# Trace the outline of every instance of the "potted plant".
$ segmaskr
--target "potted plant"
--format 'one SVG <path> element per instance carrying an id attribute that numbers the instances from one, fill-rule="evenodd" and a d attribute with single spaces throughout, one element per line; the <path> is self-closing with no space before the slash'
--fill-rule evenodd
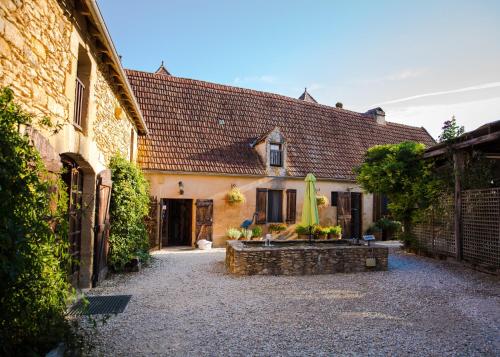
<path id="1" fill-rule="evenodd" d="M 326 239 L 329 232 L 329 227 L 314 226 L 314 234 L 317 239 Z"/>
<path id="2" fill-rule="evenodd" d="M 295 232 L 297 233 L 298 237 L 298 239 L 304 239 L 304 240 L 308 239 L 312 229 L 311 227 L 299 224 L 297 224 L 295 228 Z"/>
<path id="3" fill-rule="evenodd" d="M 365 232 L 368 235 L 372 235 L 374 236 L 376 240 L 380 240 L 382 236 L 382 230 L 375 224 L 371 224 Z"/>
<path id="4" fill-rule="evenodd" d="M 317 195 L 316 198 L 316 200 L 318 208 L 326 207 L 327 206 L 329 202 L 328 203 L 328 198 L 324 195 Z"/>
<path id="5" fill-rule="evenodd" d="M 328 230 L 328 239 L 341 239 L 342 237 L 341 232 L 342 234 L 342 227 L 339 225 L 335 226 L 330 226 Z"/>
<path id="6" fill-rule="evenodd" d="M 286 225 L 281 223 L 277 223 L 275 224 L 270 224 L 268 228 L 268 229 L 271 234 L 275 233 L 278 234 L 281 232 L 286 230 Z"/>
<path id="7" fill-rule="evenodd" d="M 236 228 L 230 228 L 226 231 L 226 235 L 228 238 L 228 240 L 238 240 L 242 235 L 241 231 Z"/>
<path id="8" fill-rule="evenodd" d="M 245 197 L 241 191 L 240 190 L 240 189 L 235 186 L 233 186 L 229 192 L 227 194 L 227 200 L 229 204 L 237 204 L 244 203 L 245 201 Z"/>
<path id="9" fill-rule="evenodd" d="M 393 239 L 395 235 L 401 231 L 401 223 L 397 221 L 392 220 L 388 218 L 385 217 L 380 219 L 375 223 L 378 228 L 382 231 L 382 238 L 385 240 L 389 240 Z"/>
<path id="10" fill-rule="evenodd" d="M 260 240 L 262 237 L 263 230 L 262 229 L 260 226 L 257 226 L 252 229 L 252 239 L 255 240 Z"/>
<path id="11" fill-rule="evenodd" d="M 251 240 L 253 233 L 251 229 L 241 228 L 242 237 L 247 240 Z"/>

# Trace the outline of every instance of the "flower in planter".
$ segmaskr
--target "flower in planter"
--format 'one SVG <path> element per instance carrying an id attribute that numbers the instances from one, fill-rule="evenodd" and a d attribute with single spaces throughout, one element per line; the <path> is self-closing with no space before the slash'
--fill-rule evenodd
<path id="1" fill-rule="evenodd" d="M 323 195 L 317 195 L 316 198 L 317 204 L 319 208 L 321 207 L 325 207 L 327 206 L 329 202 L 327 197 Z"/>
<path id="2" fill-rule="evenodd" d="M 283 231 L 286 230 L 287 226 L 284 224 L 279 223 L 277 224 L 270 224 L 268 228 L 270 232 L 274 232 L 278 233 Z"/>
<path id="3" fill-rule="evenodd" d="M 227 195 L 227 201 L 231 204 L 235 204 L 244 203 L 245 201 L 245 197 L 241 191 L 240 190 L 240 189 L 235 186 L 233 186 Z"/>
<path id="4" fill-rule="evenodd" d="M 235 228 L 230 228 L 226 231 L 226 235 L 229 239 L 233 240 L 237 240 L 242 236 L 242 232 L 239 229 Z"/>
<path id="5" fill-rule="evenodd" d="M 250 229 L 242 228 L 241 231 L 242 237 L 248 240 L 250 240 L 251 239 L 253 235 L 253 231 Z"/>

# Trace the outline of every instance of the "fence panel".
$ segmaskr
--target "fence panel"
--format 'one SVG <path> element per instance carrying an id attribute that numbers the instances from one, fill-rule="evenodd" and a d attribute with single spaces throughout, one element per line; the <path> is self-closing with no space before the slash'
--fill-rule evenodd
<path id="1" fill-rule="evenodd" d="M 500 268 L 500 188 L 494 188 L 492 189 L 470 190 L 462 191 L 462 218 L 463 240 L 463 259 L 472 263 L 482 265 L 496 269 Z"/>
<path id="2" fill-rule="evenodd" d="M 414 233 L 420 247 L 429 252 L 455 256 L 455 241 L 453 225 L 454 223 L 454 211 L 453 196 L 449 195 L 443 197 L 439 200 L 439 204 L 427 210 L 422 219 L 414 228 Z"/>

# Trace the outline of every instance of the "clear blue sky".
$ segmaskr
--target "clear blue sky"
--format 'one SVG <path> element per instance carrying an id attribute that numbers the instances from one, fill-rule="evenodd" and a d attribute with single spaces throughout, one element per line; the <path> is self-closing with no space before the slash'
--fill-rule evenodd
<path id="1" fill-rule="evenodd" d="M 155 71 L 163 59 L 172 75 L 273 92 L 298 98 L 305 87 L 322 104 L 333 105 L 338 101 L 344 102 L 344 108 L 363 112 L 379 104 L 386 111 L 388 120 L 425 127 L 436 137 L 443 121 L 454 115 L 469 131 L 486 122 L 500 119 L 500 1 L 300 1 L 288 0 L 224 1 L 178 0 L 173 1 L 99 0 L 100 7 L 118 52 L 122 55 L 124 67 L 148 71 Z"/>

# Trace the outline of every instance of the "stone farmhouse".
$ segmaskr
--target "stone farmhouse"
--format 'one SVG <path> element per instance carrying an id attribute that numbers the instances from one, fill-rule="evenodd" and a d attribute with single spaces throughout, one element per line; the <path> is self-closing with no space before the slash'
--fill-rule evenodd
<path id="1" fill-rule="evenodd" d="M 262 92 L 172 76 L 162 65 L 155 74 L 123 69 L 95 0 L 46 0 L 28 1 L 6 0 L 0 2 L 0 86 L 12 88 L 16 99 L 35 119 L 33 127 L 19 128 L 27 133 L 40 152 L 50 172 L 62 175 L 69 188 L 69 218 L 72 253 L 79 264 L 73 265 L 73 286 L 84 289 L 94 286 L 105 276 L 109 228 L 109 202 L 112 184 L 108 167 L 110 157 L 117 152 L 140 164 L 151 184 L 151 195 L 156 198 L 152 246 L 157 248 L 174 245 L 194 246 L 197 240 L 203 238 L 213 240 L 216 246 L 224 246 L 226 230 L 252 218 L 265 228 L 271 223 L 283 222 L 289 224 L 289 233 L 300 218 L 306 173 L 313 173 L 318 179 L 318 192 L 330 198 L 330 206 L 321 209 L 322 224 L 342 224 L 345 236 L 359 236 L 382 211 L 384 203 L 377 197 L 363 193 L 355 181 L 353 168 L 360 163 L 366 149 L 376 144 L 415 140 L 430 146 L 435 142 L 424 129 L 386 122 L 384 111 L 378 107 L 363 114 L 319 104 L 306 92 L 298 99 Z M 244 203 L 230 205 L 225 196 L 234 187 L 238 187 L 246 198 Z M 45 116 L 61 129 L 56 132 L 36 123 Z"/>
<path id="2" fill-rule="evenodd" d="M 98 8 L 95 0 L 70 1 L 66 0 L 8 1 L 0 2 L 0 87 L 10 87 L 14 92 L 16 100 L 37 120 L 46 117 L 63 128 L 56 134 L 40 126 L 25 128 L 40 152 L 49 170 L 58 174 L 64 166 L 63 178 L 69 186 L 70 234 L 73 255 L 80 263 L 73 266 L 73 285 L 80 288 L 90 288 L 106 273 L 107 235 L 109 224 L 108 210 L 111 182 L 107 164 L 111 155 L 118 152 L 132 160 L 136 160 L 138 136 L 148 134 L 144 120 Z"/>
<path id="3" fill-rule="evenodd" d="M 361 163 L 366 150 L 373 145 L 413 140 L 430 146 L 435 142 L 425 129 L 387 122 L 381 107 L 360 113 L 320 104 L 306 91 L 297 99 L 269 93 L 172 76 L 162 65 L 154 74 L 133 70 L 126 71 L 150 132 L 148 136 L 139 137 L 139 161 L 151 184 L 151 192 L 160 206 L 157 215 L 157 228 L 152 237 L 152 246 L 193 245 L 201 238 L 213 240 L 215 246 L 224 246 L 226 229 L 240 226 L 244 220 L 255 218 L 254 223 L 268 227 L 270 223 L 287 223 L 289 228 L 285 234 L 293 234 L 293 227 L 300 219 L 305 186 L 304 179 L 308 172 L 317 176 L 318 193 L 329 197 L 330 205 L 320 209 L 321 224 L 341 224 L 345 237 L 358 237 L 383 212 L 384 201 L 379 197 L 364 193 L 356 183 L 353 168 Z M 238 187 L 246 199 L 244 203 L 236 204 L 228 202 L 227 193 L 234 187 Z"/>

